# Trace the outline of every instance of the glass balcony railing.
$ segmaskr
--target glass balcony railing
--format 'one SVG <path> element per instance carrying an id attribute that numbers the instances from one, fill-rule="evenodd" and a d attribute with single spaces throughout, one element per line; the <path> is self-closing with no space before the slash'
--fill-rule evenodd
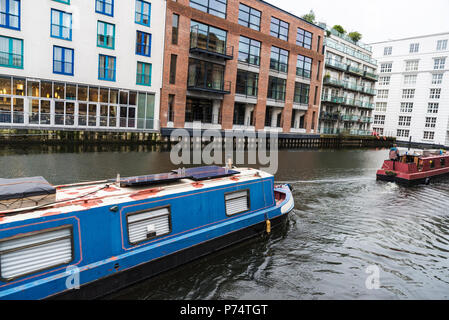
<path id="1" fill-rule="evenodd" d="M 335 103 L 337 104 L 341 104 L 345 98 L 336 96 L 328 95 L 323 95 L 322 97 L 322 101 L 327 102 Z"/>
<path id="2" fill-rule="evenodd" d="M 326 46 L 327 46 L 334 49 L 357 58 L 369 63 L 373 65 L 377 65 L 377 60 L 374 59 L 370 57 L 370 56 L 355 50 L 354 49 L 347 46 L 339 43 L 329 38 L 328 37 L 325 41 Z"/>
<path id="3" fill-rule="evenodd" d="M 334 59 L 327 58 L 325 61 L 326 66 L 336 68 L 340 70 L 345 71 L 347 70 L 347 65 L 341 62 Z"/>
<path id="4" fill-rule="evenodd" d="M 331 34 L 332 34 L 341 38 L 351 43 L 360 47 L 361 48 L 370 52 L 372 52 L 372 47 L 361 42 L 360 41 L 356 42 L 346 34 L 343 34 L 334 29 L 332 29 L 330 30 Z"/>

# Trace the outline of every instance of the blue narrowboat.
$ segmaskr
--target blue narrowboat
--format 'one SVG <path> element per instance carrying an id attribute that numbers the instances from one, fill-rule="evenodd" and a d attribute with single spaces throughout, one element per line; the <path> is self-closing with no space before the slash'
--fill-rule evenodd
<path id="1" fill-rule="evenodd" d="M 52 186 L 42 177 L 14 179 L 0 179 L 0 299 L 95 299 L 236 243 L 270 230 L 284 220 L 295 205 L 289 185 L 276 185 L 272 175 L 257 169 L 210 166 L 175 170 L 168 173 L 126 178 L 120 178 L 58 186 Z"/>

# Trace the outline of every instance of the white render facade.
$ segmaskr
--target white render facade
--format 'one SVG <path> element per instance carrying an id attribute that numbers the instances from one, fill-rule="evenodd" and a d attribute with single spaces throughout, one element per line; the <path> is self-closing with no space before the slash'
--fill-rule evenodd
<path id="1" fill-rule="evenodd" d="M 449 33 L 436 34 L 377 43 L 372 44 L 374 57 L 378 60 L 380 74 L 377 86 L 378 94 L 375 101 L 376 105 L 374 116 L 373 130 L 382 135 L 397 137 L 397 141 L 411 141 L 419 143 L 449 146 Z"/>
<path id="2" fill-rule="evenodd" d="M 2 14 L 0 21 L 0 130 L 6 128 L 119 131 L 136 131 L 151 132 L 159 130 L 159 111 L 165 28 L 165 0 L 144 1 L 138 0 L 0 0 L 0 10 Z"/>
<path id="3" fill-rule="evenodd" d="M 346 35 L 341 34 L 335 30 L 330 29 L 326 38 L 325 67 L 323 78 L 323 90 L 321 102 L 320 117 L 319 125 L 320 133 L 332 134 L 368 135 L 372 134 L 371 125 L 373 120 L 372 113 L 374 108 L 375 84 L 377 77 L 376 73 L 377 63 L 372 57 L 372 53 L 370 47 L 360 42 L 355 42 Z"/>

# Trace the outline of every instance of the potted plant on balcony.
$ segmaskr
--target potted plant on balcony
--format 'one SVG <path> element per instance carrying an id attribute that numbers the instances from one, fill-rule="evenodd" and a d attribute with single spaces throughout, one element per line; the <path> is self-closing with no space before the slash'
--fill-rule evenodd
<path id="1" fill-rule="evenodd" d="M 328 81 L 329 80 L 331 76 L 330 73 L 326 73 L 324 76 L 324 81 Z"/>

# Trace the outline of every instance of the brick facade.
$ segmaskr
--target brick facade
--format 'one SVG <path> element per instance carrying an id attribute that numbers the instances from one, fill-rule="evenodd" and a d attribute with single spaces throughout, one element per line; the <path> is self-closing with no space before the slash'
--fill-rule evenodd
<path id="1" fill-rule="evenodd" d="M 272 6 L 262 1 L 238 0 L 227 0 L 227 13 L 226 20 L 189 7 L 189 0 L 180 0 L 176 1 L 167 0 L 165 46 L 163 76 L 163 85 L 161 95 L 161 104 L 160 117 L 162 129 L 168 126 L 169 95 L 175 95 L 173 127 L 178 128 L 183 128 L 185 124 L 185 116 L 190 48 L 190 22 L 194 20 L 227 31 L 227 46 L 234 46 L 233 59 L 226 61 L 224 80 L 232 82 L 230 94 L 224 94 L 221 106 L 221 125 L 223 130 L 233 129 L 233 122 L 237 73 L 239 40 L 241 35 L 262 42 L 260 60 L 257 103 L 254 110 L 255 130 L 263 130 L 265 125 L 270 64 L 271 47 L 275 46 L 289 51 L 289 63 L 286 88 L 286 97 L 282 113 L 281 124 L 283 132 L 290 132 L 296 74 L 297 55 L 300 54 L 313 59 L 312 72 L 310 82 L 309 105 L 304 117 L 306 133 L 312 132 L 312 127 L 317 130 L 324 60 L 323 51 L 324 30 Z M 262 12 L 260 31 L 256 31 L 238 24 L 239 8 L 239 2 Z M 272 16 L 289 23 L 289 31 L 288 42 L 277 38 L 270 35 L 270 25 Z M 297 28 L 305 29 L 313 34 L 311 50 L 296 45 Z M 173 14 L 179 14 L 178 45 L 172 45 L 172 20 Z M 176 84 L 169 84 L 171 54 L 177 55 Z M 320 48 L 318 48 L 318 37 L 320 37 Z M 317 76 L 319 62 L 320 64 L 319 76 Z"/>

